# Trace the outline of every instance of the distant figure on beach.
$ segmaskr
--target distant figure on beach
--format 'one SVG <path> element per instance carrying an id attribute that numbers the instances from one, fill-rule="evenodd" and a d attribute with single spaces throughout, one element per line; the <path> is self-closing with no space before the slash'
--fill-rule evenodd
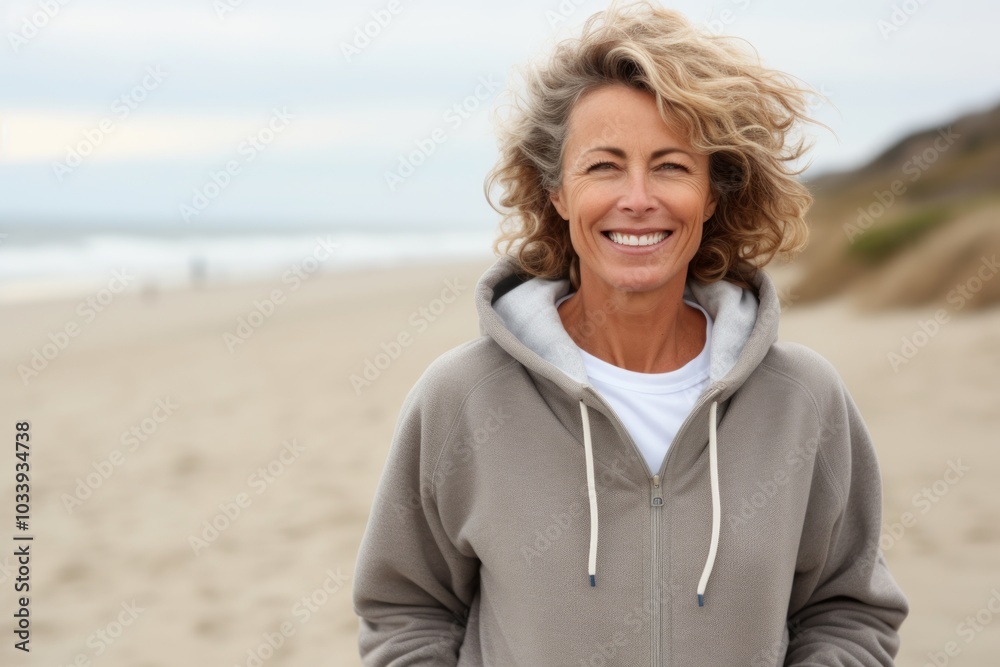
<path id="1" fill-rule="evenodd" d="M 190 278 L 192 286 L 198 289 L 204 288 L 207 280 L 207 262 L 204 257 L 197 255 L 192 258 L 190 264 Z"/>
<path id="2" fill-rule="evenodd" d="M 503 218 L 495 249 L 500 256 L 478 281 L 475 297 L 482 335 L 439 356 L 422 375 L 404 400 L 358 556 L 353 591 L 361 657 L 366 665 L 623 666 L 892 665 L 899 649 L 899 630 L 910 608 L 879 551 L 883 494 L 876 452 L 862 417 L 834 366 L 801 344 L 777 341 L 781 301 L 764 267 L 774 256 L 798 253 L 808 240 L 804 218 L 812 200 L 795 167 L 807 148 L 796 135 L 808 118 L 810 91 L 763 65 L 745 43 L 697 29 L 681 14 L 642 1 L 613 7 L 588 19 L 579 38 L 560 41 L 548 57 L 530 65 L 502 126 L 499 162 L 487 179 L 487 193 Z"/>
<path id="3" fill-rule="evenodd" d="M 153 303 L 159 298 L 159 284 L 154 280 L 148 280 L 143 282 L 139 291 L 139 295 L 141 300 L 148 303 Z"/>

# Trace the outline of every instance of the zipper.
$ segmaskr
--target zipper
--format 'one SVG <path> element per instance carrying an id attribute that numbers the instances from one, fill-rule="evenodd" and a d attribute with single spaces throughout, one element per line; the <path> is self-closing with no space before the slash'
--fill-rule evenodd
<path id="1" fill-rule="evenodd" d="M 696 415 L 722 391 L 724 385 L 711 386 L 696 404 L 680 427 L 661 465 L 660 472 L 650 475 L 641 452 L 615 411 L 592 386 L 585 384 L 585 388 L 596 401 L 605 408 L 611 416 L 616 429 L 623 438 L 631 444 L 639 460 L 647 471 L 647 475 L 651 485 L 650 506 L 651 566 L 650 591 L 651 599 L 651 667 L 661 667 L 662 655 L 661 637 L 662 629 L 660 583 L 661 572 L 659 548 L 661 519 L 663 502 L 663 491 L 661 483 L 665 478 L 665 471 L 671 456 Z"/>
<path id="2" fill-rule="evenodd" d="M 665 472 L 671 456 L 677 448 L 674 445 L 682 440 L 682 437 L 690 427 L 690 423 L 694 421 L 694 417 L 703 410 L 705 406 L 716 400 L 717 395 L 722 391 L 723 387 L 714 387 L 710 386 L 700 399 L 693 407 L 687 417 L 678 429 L 673 442 L 669 448 L 659 471 L 661 478 L 665 478 Z"/>
<path id="3" fill-rule="evenodd" d="M 660 484 L 661 474 L 650 475 L 642 453 L 614 410 L 593 387 L 587 385 L 590 395 L 605 408 L 612 417 L 612 421 L 620 435 L 631 444 L 639 460 L 647 471 L 647 477 L 651 483 L 650 506 L 651 568 L 651 574 L 649 587 L 651 612 L 651 667 L 660 667 L 661 652 L 660 639 L 662 630 L 661 626 L 660 599 L 658 588 L 660 569 L 659 541 L 661 508 L 663 503 L 662 490 Z"/>
<path id="4" fill-rule="evenodd" d="M 661 660 L 661 640 L 662 624 L 660 615 L 661 609 L 661 603 L 658 588 L 658 582 L 660 578 L 659 531 L 661 520 L 661 508 L 663 504 L 662 490 L 660 484 L 660 474 L 655 474 L 652 479 L 651 490 L 651 576 L 650 584 L 651 604 L 651 667 L 659 667 Z"/>

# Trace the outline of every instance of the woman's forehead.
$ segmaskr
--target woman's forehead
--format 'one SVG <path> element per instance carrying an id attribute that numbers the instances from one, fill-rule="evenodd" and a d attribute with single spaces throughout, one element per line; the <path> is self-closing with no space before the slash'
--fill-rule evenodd
<path id="1" fill-rule="evenodd" d="M 622 86 L 608 86 L 588 92 L 587 97 L 581 97 L 571 112 L 568 121 L 567 144 L 579 151 L 588 151 L 600 146 L 609 146 L 631 151 L 656 144 L 655 150 L 671 145 L 687 149 L 691 148 L 686 134 L 674 118 L 668 123 L 664 121 L 652 94 Z"/>

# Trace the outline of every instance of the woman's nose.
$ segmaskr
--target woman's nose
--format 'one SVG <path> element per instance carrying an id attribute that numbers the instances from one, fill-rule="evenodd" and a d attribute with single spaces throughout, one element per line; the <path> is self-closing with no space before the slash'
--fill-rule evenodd
<path id="1" fill-rule="evenodd" d="M 621 210 L 636 216 L 640 216 L 655 210 L 657 206 L 657 202 L 650 189 L 650 185 L 646 174 L 640 172 L 630 174 L 624 185 L 625 190 L 621 195 L 618 205 Z"/>

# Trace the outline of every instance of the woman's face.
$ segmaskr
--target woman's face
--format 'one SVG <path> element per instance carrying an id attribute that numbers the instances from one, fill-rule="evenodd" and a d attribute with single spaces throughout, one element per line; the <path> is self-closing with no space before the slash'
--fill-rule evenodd
<path id="1" fill-rule="evenodd" d="M 560 189 L 550 193 L 555 208 L 569 224 L 572 245 L 580 259 L 581 286 L 602 284 L 606 288 L 623 291 L 651 291 L 670 285 L 682 290 L 689 264 L 699 247 L 703 224 L 715 211 L 715 200 L 710 191 L 708 156 L 693 150 L 686 137 L 663 122 L 652 94 L 615 83 L 586 92 L 570 113 Z"/>

